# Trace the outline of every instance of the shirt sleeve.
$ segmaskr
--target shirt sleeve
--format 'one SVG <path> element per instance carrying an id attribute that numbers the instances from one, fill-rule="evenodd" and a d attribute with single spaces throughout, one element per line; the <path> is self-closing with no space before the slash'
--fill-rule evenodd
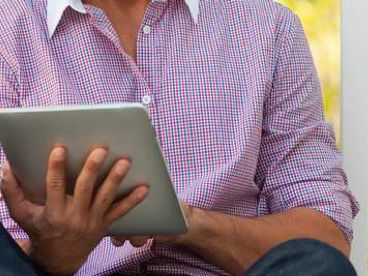
<path id="1" fill-rule="evenodd" d="M 285 9 L 280 21 L 280 25 L 277 32 L 279 46 L 276 54 L 272 85 L 264 104 L 264 116 L 259 161 L 255 180 L 261 189 L 260 204 L 264 203 L 265 213 L 271 214 L 281 212 L 298 207 L 306 207 L 316 209 L 334 221 L 344 233 L 347 240 L 351 241 L 353 237 L 352 224 L 359 208 L 355 199 L 349 190 L 346 176 L 342 168 L 342 158 L 336 147 L 334 135 L 330 125 L 324 121 L 319 80 L 304 32 L 299 18 L 289 11 Z"/>
<path id="2" fill-rule="evenodd" d="M 0 108 L 18 107 L 19 98 L 17 93 L 18 85 L 15 75 L 13 71 L 10 66 L 6 62 L 0 54 Z M 8 209 L 4 200 L 0 192 L 0 219 L 5 229 L 7 229 L 14 239 L 26 239 L 29 237 L 10 216 Z M 0 144 L 0 162 L 1 166 L 6 160 L 6 156 Z"/>

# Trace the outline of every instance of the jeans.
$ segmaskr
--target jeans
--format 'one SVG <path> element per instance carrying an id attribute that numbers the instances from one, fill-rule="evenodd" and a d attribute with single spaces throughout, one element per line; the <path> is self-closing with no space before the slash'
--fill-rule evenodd
<path id="1" fill-rule="evenodd" d="M 33 276 L 45 275 L 31 262 L 27 256 L 17 244 L 3 227 L 3 226 L 0 222 L 0 276 L 18 276 L 22 275 Z"/>
<path id="2" fill-rule="evenodd" d="M 347 258 L 338 251 L 327 245 L 319 241 L 303 239 L 305 240 L 293 240 L 282 244 L 272 249 L 247 270 L 244 274 L 244 276 L 325 276 L 355 276 L 356 272 Z M 3 276 L 36 276 L 45 275 L 28 258 L 10 236 L 0 223 L 0 275 Z"/>
<path id="3" fill-rule="evenodd" d="M 309 239 L 299 239 L 286 242 L 272 249 L 248 269 L 243 276 L 317 276 L 355 276 L 357 275 L 351 263 L 341 252 L 322 242 Z"/>

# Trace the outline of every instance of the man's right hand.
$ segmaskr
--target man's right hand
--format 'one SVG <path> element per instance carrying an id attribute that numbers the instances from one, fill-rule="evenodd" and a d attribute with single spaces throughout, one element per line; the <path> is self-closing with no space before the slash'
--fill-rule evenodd
<path id="1" fill-rule="evenodd" d="M 9 165 L 5 166 L 3 173 L 4 180 L 1 191 L 8 206 L 11 215 L 14 219 L 30 237 L 31 247 L 22 247 L 29 250 L 29 255 L 34 262 L 47 273 L 54 274 L 74 274 L 86 260 L 90 253 L 102 239 L 113 222 L 125 215 L 143 200 L 148 193 L 148 188 L 142 185 L 134 190 L 126 197 L 117 202 L 114 202 L 120 184 L 129 169 L 130 164 L 128 160 L 121 159 L 117 161 L 96 193 L 95 194 L 96 179 L 106 159 L 108 153 L 106 149 L 100 148 L 93 150 L 87 159 L 77 179 L 73 197 L 66 194 L 65 172 L 66 168 L 66 150 L 62 147 L 57 147 L 52 150 L 49 160 L 46 182 L 46 205 L 36 205 L 26 199 L 20 186 L 13 175 Z"/>

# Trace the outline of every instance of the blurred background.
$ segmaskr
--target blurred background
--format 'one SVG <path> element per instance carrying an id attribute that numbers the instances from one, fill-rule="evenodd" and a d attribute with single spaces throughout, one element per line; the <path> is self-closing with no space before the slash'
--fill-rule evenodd
<path id="1" fill-rule="evenodd" d="M 317 68 L 321 80 L 324 102 L 326 119 L 333 125 L 336 134 L 337 144 L 341 146 L 340 123 L 340 34 L 340 1 L 332 0 L 277 0 L 292 10 L 301 18 L 306 33 L 308 37 L 311 48 Z"/>

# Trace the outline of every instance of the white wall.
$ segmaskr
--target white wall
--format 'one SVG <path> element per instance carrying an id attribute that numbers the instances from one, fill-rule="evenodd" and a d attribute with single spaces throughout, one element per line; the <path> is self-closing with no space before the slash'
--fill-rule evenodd
<path id="1" fill-rule="evenodd" d="M 351 188 L 357 197 L 361 205 L 362 209 L 355 222 L 355 238 L 353 245 L 352 260 L 357 270 L 359 276 L 364 275 L 368 275 L 367 268 L 368 259 L 367 252 L 368 247 L 367 243 L 368 229 L 367 231 L 368 189 L 368 0 L 342 0 L 342 53 L 343 51 L 342 63 L 342 132 L 344 160 L 344 165 L 347 171 Z"/>

